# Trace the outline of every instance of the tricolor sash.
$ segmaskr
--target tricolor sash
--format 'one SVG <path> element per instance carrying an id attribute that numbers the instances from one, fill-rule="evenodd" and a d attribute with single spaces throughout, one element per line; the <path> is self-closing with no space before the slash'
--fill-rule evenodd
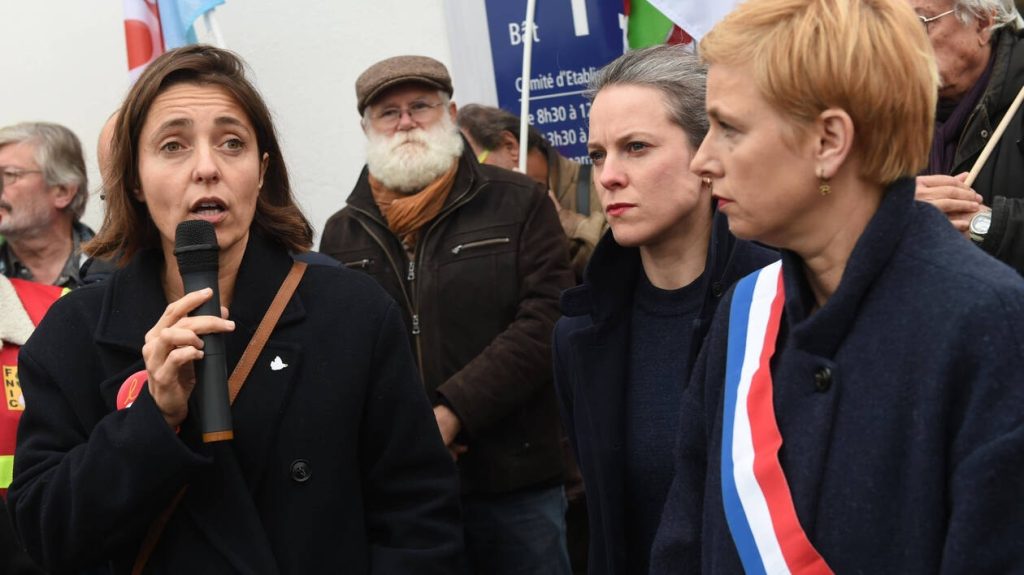
<path id="1" fill-rule="evenodd" d="M 810 542 L 799 523 L 790 491 L 778 457 L 782 441 L 774 413 L 770 360 L 774 353 L 785 299 L 781 262 L 776 262 L 741 279 L 736 285 L 730 309 L 721 463 L 723 501 L 728 525 L 746 573 L 771 575 L 778 574 L 808 575 L 831 574 L 831 570 Z"/>

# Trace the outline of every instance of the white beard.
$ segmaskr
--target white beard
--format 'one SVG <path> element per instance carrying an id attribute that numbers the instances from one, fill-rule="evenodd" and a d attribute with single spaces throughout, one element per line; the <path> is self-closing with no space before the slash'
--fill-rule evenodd
<path id="1" fill-rule="evenodd" d="M 448 171 L 455 160 L 463 153 L 463 141 L 450 116 L 445 112 L 439 122 L 429 129 L 416 128 L 408 131 L 397 131 L 391 136 L 384 135 L 369 126 L 366 153 L 369 172 L 388 189 L 403 193 L 416 193 Z"/>

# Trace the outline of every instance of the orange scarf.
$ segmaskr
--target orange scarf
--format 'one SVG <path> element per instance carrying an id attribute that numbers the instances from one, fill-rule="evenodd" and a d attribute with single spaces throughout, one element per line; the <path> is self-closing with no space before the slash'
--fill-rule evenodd
<path id="1" fill-rule="evenodd" d="M 369 182 L 374 200 L 387 222 L 389 229 L 401 239 L 407 250 L 412 251 L 415 246 L 418 232 L 422 226 L 436 217 L 441 210 L 448 195 L 453 187 L 458 165 L 456 160 L 447 172 L 429 184 L 422 191 L 412 194 L 405 194 L 388 189 L 370 174 Z"/>

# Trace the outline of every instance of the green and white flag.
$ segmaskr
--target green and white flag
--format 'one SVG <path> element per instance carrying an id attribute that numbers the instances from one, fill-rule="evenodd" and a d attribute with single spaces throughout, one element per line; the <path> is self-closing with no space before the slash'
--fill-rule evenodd
<path id="1" fill-rule="evenodd" d="M 627 31 L 628 49 L 637 49 L 666 43 L 677 44 L 687 44 L 692 42 L 692 38 L 671 20 L 649 0 L 624 0 L 624 10 L 628 20 Z"/>
<path id="2" fill-rule="evenodd" d="M 683 30 L 697 42 L 713 28 L 715 24 L 735 8 L 740 0 L 650 0 L 650 4 L 677 26 Z"/>

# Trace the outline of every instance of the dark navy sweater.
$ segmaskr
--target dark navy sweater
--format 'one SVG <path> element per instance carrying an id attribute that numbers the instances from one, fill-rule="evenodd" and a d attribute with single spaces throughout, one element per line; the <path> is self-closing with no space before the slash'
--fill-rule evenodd
<path id="1" fill-rule="evenodd" d="M 660 518 L 662 508 L 674 473 L 673 450 L 678 422 L 679 402 L 692 359 L 688 355 L 693 335 L 691 327 L 700 310 L 703 299 L 702 289 L 703 277 L 679 289 L 663 290 L 653 286 L 645 275 L 641 274 L 634 293 L 631 326 L 629 378 L 625 387 L 626 487 L 626 541 L 630 573 L 647 574 L 649 552 Z"/>

